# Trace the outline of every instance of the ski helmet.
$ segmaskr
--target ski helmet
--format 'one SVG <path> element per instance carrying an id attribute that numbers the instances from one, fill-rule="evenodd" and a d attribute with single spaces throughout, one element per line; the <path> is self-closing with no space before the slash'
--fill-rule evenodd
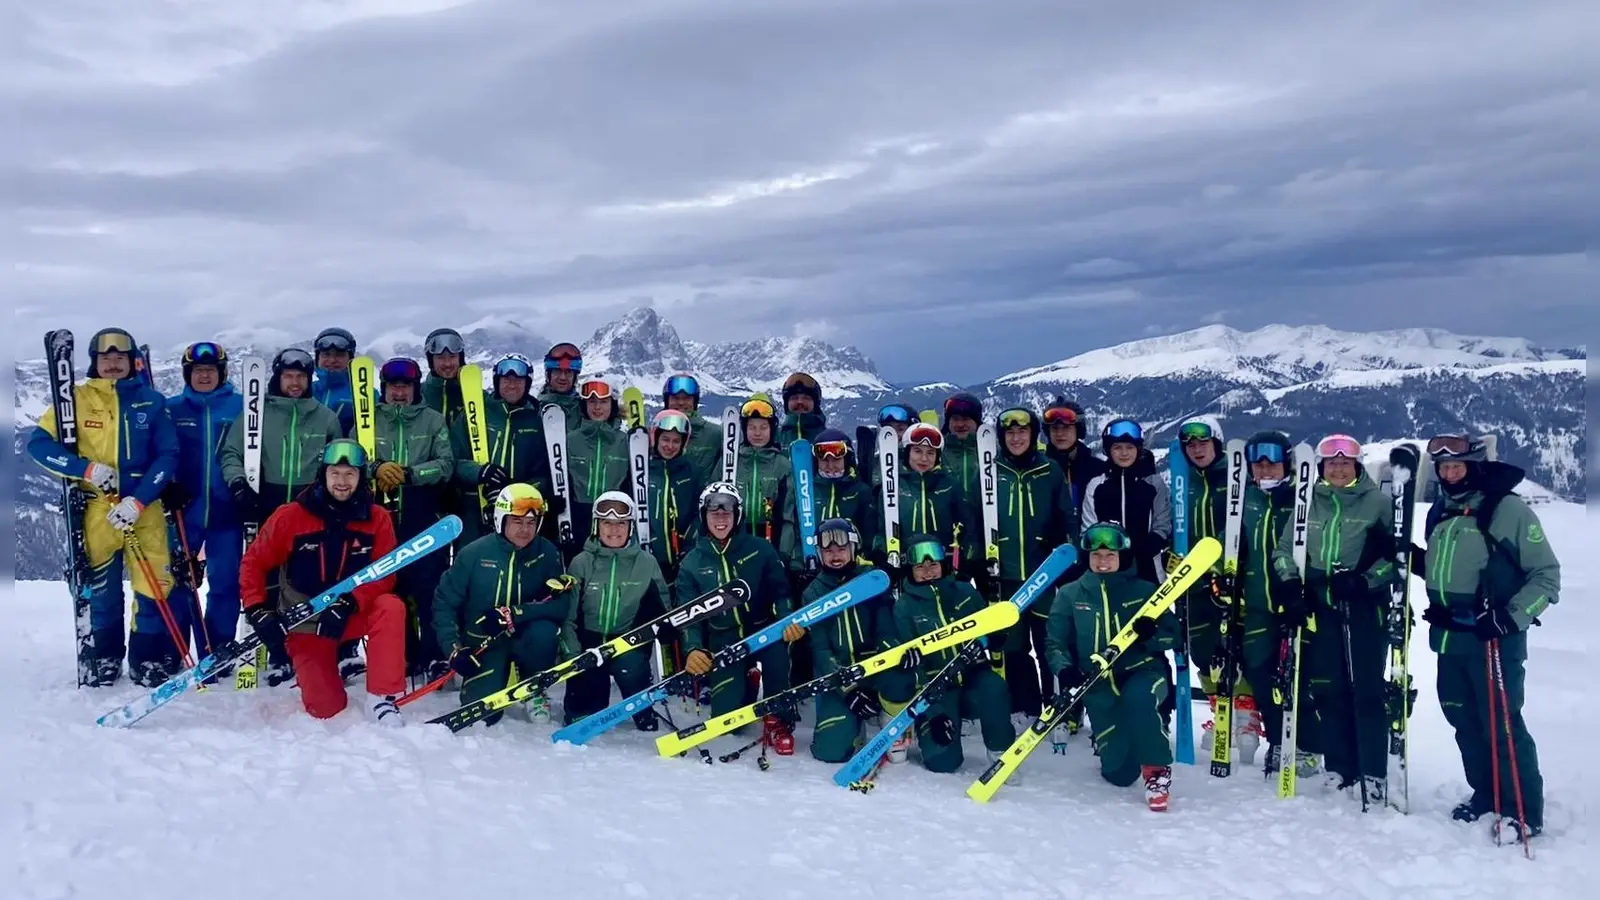
<path id="1" fill-rule="evenodd" d="M 520 354 L 513 353 L 505 356 L 496 362 L 493 371 L 493 396 L 499 399 L 499 380 L 505 376 L 521 377 L 524 381 L 524 387 L 525 393 L 532 391 L 532 364 L 528 358 Z"/>
<path id="2" fill-rule="evenodd" d="M 682 435 L 686 445 L 691 436 L 692 426 L 689 418 L 683 411 L 671 409 L 664 409 L 659 411 L 653 416 L 650 426 L 650 443 L 654 448 L 658 435 L 661 431 L 674 432 Z"/>
<path id="3" fill-rule="evenodd" d="M 943 426 L 944 430 L 949 431 L 949 420 L 955 416 L 965 417 L 976 423 L 981 423 L 983 419 L 983 405 L 974 394 L 967 392 L 959 392 L 945 400 Z"/>
<path id="4" fill-rule="evenodd" d="M 825 549 L 836 546 L 850 546 L 853 556 L 859 549 L 861 542 L 861 535 L 853 522 L 846 518 L 831 518 L 820 523 L 817 527 L 818 544 L 820 548 Z"/>
<path id="5" fill-rule="evenodd" d="M 593 518 L 598 521 L 602 520 L 613 521 L 633 521 L 636 511 L 633 498 L 625 492 L 612 490 L 603 493 L 594 501 Z"/>
<path id="6" fill-rule="evenodd" d="M 1115 550 L 1119 555 L 1119 571 L 1129 568 L 1133 563 L 1132 540 L 1121 524 L 1110 520 L 1096 523 L 1084 531 L 1080 541 L 1081 549 L 1087 553 L 1091 553 L 1096 550 Z"/>
<path id="7" fill-rule="evenodd" d="M 325 351 L 342 351 L 354 356 L 357 350 L 357 343 L 351 332 L 343 328 L 331 327 L 322 330 L 313 341 L 313 350 L 318 353 Z"/>
<path id="8" fill-rule="evenodd" d="M 196 365 L 210 365 L 216 368 L 221 381 L 226 381 L 228 376 L 228 355 L 221 345 L 211 341 L 200 341 L 187 345 L 181 358 L 182 376 L 187 387 L 193 369 Z"/>
<path id="9" fill-rule="evenodd" d="M 822 405 L 822 394 L 820 386 L 814 377 L 804 372 L 796 372 L 787 378 L 782 388 L 781 397 L 786 409 L 790 398 L 797 395 L 805 395 L 811 397 L 816 408 L 820 409 Z"/>
<path id="10" fill-rule="evenodd" d="M 431 364 L 434 356 L 447 353 L 465 356 L 464 339 L 459 332 L 451 328 L 437 328 L 430 332 L 424 340 L 424 351 L 426 360 Z"/>
<path id="11" fill-rule="evenodd" d="M 1103 451 L 1109 455 L 1111 445 L 1118 443 L 1129 443 L 1142 450 L 1145 443 L 1144 431 L 1138 422 L 1130 418 L 1120 417 L 1109 422 L 1102 431 L 1101 435 Z"/>
<path id="12" fill-rule="evenodd" d="M 292 370 L 304 373 L 308 379 L 314 376 L 315 362 L 310 352 L 296 347 L 290 347 L 279 351 L 273 358 L 268 388 L 269 395 L 283 396 L 281 385 L 281 376 L 283 372 Z"/>
<path id="13" fill-rule="evenodd" d="M 1073 426 L 1080 441 L 1087 438 L 1086 415 L 1081 405 L 1058 396 L 1042 411 L 1043 427 L 1047 428 L 1057 425 L 1069 425 Z"/>
<path id="14" fill-rule="evenodd" d="M 1180 442 L 1184 444 L 1200 441 L 1211 441 L 1221 456 L 1225 443 L 1223 430 L 1219 420 L 1214 415 L 1204 414 L 1187 419 L 1180 425 L 1178 435 Z"/>
<path id="15" fill-rule="evenodd" d="M 936 536 L 924 533 L 911 534 L 907 542 L 904 563 L 907 567 L 914 567 L 928 561 L 935 561 L 939 563 L 942 577 L 950 572 L 950 563 L 944 546 Z"/>
<path id="16" fill-rule="evenodd" d="M 927 446 L 936 451 L 942 451 L 943 433 L 936 427 L 930 424 L 919 421 L 908 428 L 901 438 L 901 445 L 908 449 L 913 446 Z"/>
<path id="17" fill-rule="evenodd" d="M 745 423 L 754 418 L 766 419 L 776 427 L 779 420 L 777 412 L 769 400 L 758 396 L 746 400 L 740 407 L 740 417 L 741 423 Z"/>
<path id="18" fill-rule="evenodd" d="M 384 394 L 389 383 L 411 383 L 414 387 L 411 403 L 418 406 L 424 402 L 420 388 L 422 373 L 420 368 L 414 360 L 404 357 L 395 357 L 386 361 L 379 370 L 380 397 Z"/>
<path id="19" fill-rule="evenodd" d="M 699 514 L 703 524 L 709 509 L 729 509 L 733 512 L 735 528 L 743 522 L 743 506 L 742 499 L 735 484 L 731 482 L 717 481 L 709 484 L 702 490 L 698 502 Z"/>
<path id="20" fill-rule="evenodd" d="M 698 381 L 693 375 L 686 373 L 679 373 L 671 376 L 664 383 L 662 393 L 662 401 L 664 405 L 670 396 L 677 395 L 686 395 L 693 398 L 697 408 L 701 397 L 701 389 Z"/>
<path id="21" fill-rule="evenodd" d="M 1036 445 L 1040 437 L 1041 429 L 1039 418 L 1029 409 L 1022 407 L 1011 407 L 1000 412 L 997 417 L 998 429 L 1000 433 L 1001 452 L 1009 454 L 1004 448 L 1003 433 L 1014 426 L 1028 429 L 1030 447 Z"/>
<path id="22" fill-rule="evenodd" d="M 547 509 L 546 501 L 537 487 L 524 483 L 513 483 L 501 489 L 496 498 L 494 509 L 494 525 L 496 534 L 504 535 L 503 523 L 507 517 L 535 517 L 541 524 Z"/>
<path id="23" fill-rule="evenodd" d="M 88 378 L 98 378 L 98 357 L 104 352 L 117 352 L 127 354 L 131 365 L 128 377 L 135 377 L 138 373 L 139 352 L 137 343 L 128 331 L 120 328 L 105 328 L 95 333 L 88 344 L 89 365 Z"/>
<path id="24" fill-rule="evenodd" d="M 369 459 L 365 450 L 358 441 L 348 438 L 341 438 L 328 442 L 323 449 L 316 478 L 315 490 L 326 491 L 326 471 L 333 466 L 347 466 L 355 468 L 359 474 L 357 492 L 351 499 L 355 500 L 368 485 L 368 469 Z"/>
<path id="25" fill-rule="evenodd" d="M 582 354 L 577 345 L 569 342 L 564 342 L 553 345 L 544 357 L 544 366 L 547 371 L 552 370 L 565 369 L 577 373 L 582 372 Z"/>
<path id="26" fill-rule="evenodd" d="M 1289 471 L 1292 448 L 1288 438 L 1282 432 L 1267 430 L 1255 433 L 1246 441 L 1245 454 L 1247 463 L 1251 464 L 1261 461 L 1281 463 L 1285 464 L 1285 472 Z"/>

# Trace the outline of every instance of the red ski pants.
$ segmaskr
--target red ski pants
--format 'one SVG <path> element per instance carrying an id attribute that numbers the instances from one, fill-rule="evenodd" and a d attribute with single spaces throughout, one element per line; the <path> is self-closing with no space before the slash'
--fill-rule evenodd
<path id="1" fill-rule="evenodd" d="M 405 688 L 405 647 L 407 612 L 404 602 L 395 594 L 382 594 L 351 618 L 342 637 L 343 642 L 366 637 L 366 685 L 369 693 L 384 695 L 401 695 Z M 346 709 L 347 699 L 344 683 L 338 673 L 337 654 L 340 641 L 307 633 L 291 632 L 286 642 L 306 711 L 317 719 L 331 718 Z"/>

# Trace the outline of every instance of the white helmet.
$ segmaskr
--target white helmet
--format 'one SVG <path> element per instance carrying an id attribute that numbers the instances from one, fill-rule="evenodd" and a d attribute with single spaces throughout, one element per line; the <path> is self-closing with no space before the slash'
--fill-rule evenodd
<path id="1" fill-rule="evenodd" d="M 496 534 L 503 534 L 503 522 L 508 517 L 532 517 L 542 520 L 548 507 L 541 493 L 535 486 L 524 483 L 513 483 L 501 489 L 497 495 L 494 507 L 494 526 Z"/>
<path id="2" fill-rule="evenodd" d="M 735 525 L 741 524 L 743 516 L 743 508 L 742 499 L 735 484 L 727 481 L 718 481 L 708 484 L 702 491 L 699 498 L 699 508 L 700 518 L 704 521 L 706 510 L 711 507 L 724 508 L 731 505 L 735 519 Z"/>
<path id="3" fill-rule="evenodd" d="M 593 507 L 593 516 L 594 520 L 632 521 L 636 514 L 633 498 L 627 493 L 613 490 L 601 494 L 595 501 Z"/>

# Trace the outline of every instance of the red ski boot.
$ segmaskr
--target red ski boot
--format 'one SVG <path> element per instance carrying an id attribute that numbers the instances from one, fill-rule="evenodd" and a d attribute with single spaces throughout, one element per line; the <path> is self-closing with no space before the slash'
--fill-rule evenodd
<path id="1" fill-rule="evenodd" d="M 1171 766 L 1142 766 L 1147 806 L 1152 812 L 1167 812 L 1171 781 Z"/>
<path id="2" fill-rule="evenodd" d="M 781 717 L 775 714 L 768 714 L 763 721 L 763 742 L 770 746 L 775 755 L 784 756 L 791 756 L 794 752 L 794 739 L 790 725 Z"/>

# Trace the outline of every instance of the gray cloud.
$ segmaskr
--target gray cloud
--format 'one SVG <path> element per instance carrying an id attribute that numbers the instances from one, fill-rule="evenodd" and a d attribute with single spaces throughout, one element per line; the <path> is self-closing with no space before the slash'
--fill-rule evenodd
<path id="1" fill-rule="evenodd" d="M 217 3 L 206 22 L 169 19 L 87 0 L 30 6 L 0 89 L 0 115 L 23 126 L 0 154 L 0 194 L 15 211 L 16 239 L 4 242 L 22 353 L 47 321 L 81 327 L 124 316 L 171 343 L 223 324 L 411 319 L 420 326 L 502 312 L 577 336 L 629 305 L 650 301 L 692 338 L 788 333 L 798 322 L 864 348 L 893 376 L 972 380 L 1158 328 L 1312 320 L 1351 327 L 1437 326 L 1563 342 L 1596 319 L 1587 250 L 1597 239 L 1586 82 L 1600 14 L 1572 2 L 1329 5 L 1015 2 L 642 2 L 551 6 L 515 1 L 357 0 L 338 5 Z"/>

